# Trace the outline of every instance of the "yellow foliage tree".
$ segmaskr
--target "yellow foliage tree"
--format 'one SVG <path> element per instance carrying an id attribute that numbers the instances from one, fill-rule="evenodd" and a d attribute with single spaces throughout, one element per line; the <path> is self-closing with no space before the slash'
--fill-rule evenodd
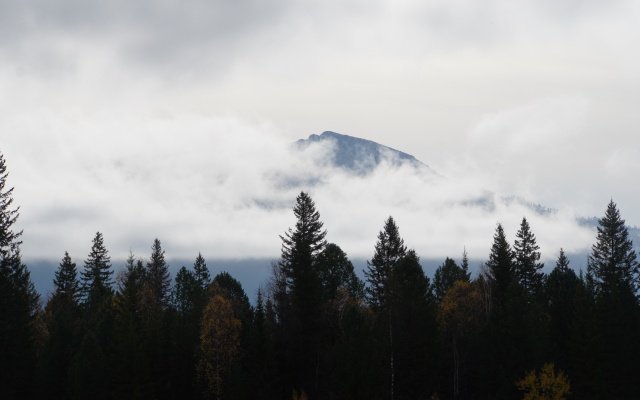
<path id="1" fill-rule="evenodd" d="M 561 370 L 556 375 L 554 363 L 546 363 L 541 369 L 538 375 L 535 370 L 528 373 L 521 381 L 517 382 L 518 389 L 525 393 L 523 400 L 566 400 L 566 395 L 570 394 L 570 384 L 568 379 Z"/>
<path id="2" fill-rule="evenodd" d="M 483 314 L 482 295 L 476 286 L 464 281 L 457 281 L 446 293 L 440 305 L 439 316 L 440 327 L 443 333 L 444 337 L 451 341 L 451 347 L 453 358 L 453 395 L 454 399 L 458 399 L 460 395 L 461 378 L 464 373 L 461 369 L 465 354 L 465 348 L 468 342 L 468 338 L 479 325 Z"/>
<path id="3" fill-rule="evenodd" d="M 216 295 L 209 302 L 204 310 L 201 322 L 200 345 L 200 357 L 198 365 L 198 376 L 205 384 L 209 395 L 214 395 L 218 399 L 222 399 L 222 391 L 223 377 L 233 360 L 240 343 L 240 330 L 241 324 L 240 320 L 234 317 L 232 304 L 220 295 Z"/>
<path id="4" fill-rule="evenodd" d="M 308 397 L 304 390 L 299 393 L 294 388 L 292 398 L 294 400 L 308 400 Z"/>

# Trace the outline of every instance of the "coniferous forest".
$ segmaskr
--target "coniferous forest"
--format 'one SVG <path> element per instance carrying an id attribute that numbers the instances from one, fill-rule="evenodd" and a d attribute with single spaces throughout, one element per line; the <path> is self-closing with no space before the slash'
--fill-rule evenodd
<path id="1" fill-rule="evenodd" d="M 392 217 L 382 222 L 378 237 L 373 239 L 364 282 L 356 274 L 352 263 L 338 244 L 328 243 L 319 211 L 308 193 L 300 192 L 293 209 L 297 223 L 281 236 L 281 258 L 271 264 L 272 276 L 252 300 L 233 276 L 225 271 L 212 277 L 202 254 L 194 255 L 194 264 L 170 276 L 161 241 L 154 239 L 144 260 L 131 253 L 125 265 L 113 265 L 101 233 L 96 233 L 86 257 L 80 262 L 64 251 L 53 281 L 54 291 L 47 299 L 38 296 L 20 252 L 21 233 L 14 228 L 20 207 L 14 205 L 4 158 L 0 154 L 0 399 L 389 399 L 634 399 L 640 392 L 640 307 L 638 296 L 640 280 L 636 254 L 617 205 L 612 200 L 602 215 L 585 271 L 575 272 L 561 249 L 551 273 L 544 274 L 534 229 L 524 217 L 515 238 L 506 238 L 502 225 L 497 224 L 489 256 L 475 276 L 470 275 L 468 257 L 461 244 L 461 254 L 445 259 L 432 278 L 425 275 L 418 254 L 405 246 L 401 231 Z"/>

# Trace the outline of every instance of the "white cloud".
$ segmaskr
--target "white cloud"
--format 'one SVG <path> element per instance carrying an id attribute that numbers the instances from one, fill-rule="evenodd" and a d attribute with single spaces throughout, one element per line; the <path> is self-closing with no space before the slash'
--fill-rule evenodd
<path id="1" fill-rule="evenodd" d="M 299 188 L 274 189 L 283 176 L 313 174 L 325 184 L 312 192 L 333 239 L 352 256 L 369 257 L 385 217 L 395 215 L 408 243 L 425 256 L 459 255 L 462 245 L 479 254 L 486 254 L 497 220 L 514 232 L 525 211 L 514 206 L 489 211 L 450 203 L 483 196 L 487 190 L 524 196 L 529 200 L 568 211 L 558 220 L 531 220 L 540 240 L 577 250 L 586 240 L 580 232 L 570 236 L 573 214 L 600 215 L 612 197 L 630 223 L 640 224 L 640 211 L 636 206 L 640 188 L 629 180 L 639 174 L 637 122 L 640 10 L 636 2 L 549 2 L 398 1 L 258 2 L 136 2 L 92 3 L 64 0 L 51 7 L 50 2 L 0 2 L 0 144 L 8 162 L 25 232 L 25 253 L 60 257 L 64 249 L 83 256 L 96 230 L 102 230 L 113 251 L 124 257 L 130 246 L 143 255 L 156 235 L 177 255 L 212 248 L 212 256 L 254 255 L 278 255 L 278 235 L 292 225 L 291 205 Z M 352 178 L 333 170 L 312 171 L 307 157 L 324 157 L 323 149 L 312 149 L 301 159 L 287 153 L 285 143 L 327 129 L 373 140 L 416 156 L 450 179 L 433 184 L 409 172 L 377 172 L 366 179 Z M 256 205 L 274 204 L 268 212 Z"/>

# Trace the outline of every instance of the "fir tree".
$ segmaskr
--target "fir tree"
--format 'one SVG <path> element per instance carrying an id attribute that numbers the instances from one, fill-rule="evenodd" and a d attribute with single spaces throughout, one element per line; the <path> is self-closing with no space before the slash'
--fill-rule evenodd
<path id="1" fill-rule="evenodd" d="M 303 285 L 306 280 L 305 276 L 312 272 L 313 262 L 317 255 L 323 250 L 326 245 L 326 230 L 323 230 L 323 224 L 320 220 L 320 213 L 315 209 L 315 204 L 307 193 L 301 191 L 296 200 L 296 206 L 292 209 L 297 220 L 295 230 L 289 229 L 284 236 L 280 236 L 282 243 L 282 264 L 289 287 L 294 296 L 299 292 L 298 286 Z"/>
<path id="2" fill-rule="evenodd" d="M 81 273 L 82 283 L 81 289 L 84 302 L 90 308 L 96 306 L 106 298 L 112 296 L 112 286 L 113 282 L 111 276 L 113 273 L 107 249 L 105 248 L 103 236 L 100 232 L 97 232 L 94 238 L 92 247 L 87 259 L 85 261 L 84 269 Z"/>
<path id="3" fill-rule="evenodd" d="M 369 285 L 366 290 L 369 302 L 374 309 L 385 308 L 389 295 L 389 281 L 394 265 L 406 255 L 407 249 L 404 244 L 404 240 L 400 237 L 398 228 L 392 216 L 390 216 L 385 222 L 383 230 L 379 232 L 378 241 L 375 246 L 374 254 L 371 260 L 367 262 L 367 270 L 364 271 L 366 280 Z"/>
<path id="4" fill-rule="evenodd" d="M 68 253 L 65 250 L 65 254 L 61 262 L 53 280 L 55 293 L 63 296 L 71 300 L 75 301 L 78 299 L 80 290 L 80 284 L 78 280 L 76 265 L 71 259 Z"/>
<path id="5" fill-rule="evenodd" d="M 544 266 L 544 263 L 539 263 L 540 257 L 539 247 L 536 241 L 535 235 L 531 231 L 527 219 L 523 217 L 520 228 L 516 235 L 516 240 L 514 245 L 515 261 L 515 271 L 518 280 L 526 292 L 532 295 L 538 293 L 542 286 L 544 275 L 541 271 Z"/>
<path id="6" fill-rule="evenodd" d="M 318 367 L 313 361 L 319 345 L 320 335 L 320 321 L 322 306 L 321 294 L 322 290 L 316 259 L 326 246 L 326 231 L 313 201 L 307 193 L 301 192 L 297 197 L 293 212 L 297 221 L 294 229 L 289 228 L 285 235 L 280 237 L 282 241 L 282 256 L 275 275 L 280 275 L 278 290 L 274 295 L 278 305 L 277 312 L 283 327 L 283 343 L 287 343 L 284 350 L 287 364 L 297 366 L 287 371 L 294 377 L 294 387 L 309 390 L 316 387 Z M 316 391 L 310 391 L 315 395 Z"/>
<path id="7" fill-rule="evenodd" d="M 547 312 L 551 318 L 549 322 L 551 345 L 554 357 L 553 358 L 560 367 L 567 368 L 569 364 L 569 349 L 572 341 L 571 332 L 571 326 L 575 313 L 574 299 L 580 282 L 577 276 L 573 270 L 569 268 L 569 260 L 562 249 L 561 249 L 554 268 L 549 275 L 545 283 Z"/>
<path id="8" fill-rule="evenodd" d="M 615 203 L 611 199 L 603 218 L 598 221 L 597 235 L 596 242 L 592 247 L 592 251 L 588 259 L 588 273 L 593 276 L 597 292 L 610 292 L 614 290 L 630 291 L 635 294 L 638 289 L 638 279 L 639 269 L 636 253 L 633 249 L 633 244 L 628 235 L 628 231 Z"/>
<path id="9" fill-rule="evenodd" d="M 68 372 L 70 367 L 74 350 L 73 345 L 80 316 L 78 300 L 79 296 L 79 282 L 77 276 L 76 264 L 72 261 L 67 251 L 64 256 L 55 274 L 54 283 L 54 291 L 45 308 L 46 323 L 49 339 L 43 354 L 43 365 L 45 373 L 43 378 L 44 389 L 48 397 L 54 399 L 68 398 L 67 385 Z"/>
<path id="10" fill-rule="evenodd" d="M 609 398 L 632 398 L 639 390 L 635 374 L 635 367 L 640 356 L 640 345 L 637 339 L 637 333 L 640 328 L 640 310 L 637 299 L 639 266 L 632 242 L 628 236 L 628 231 L 615 203 L 610 200 L 604 217 L 598 221 L 597 238 L 588 260 L 588 276 L 592 278 L 596 296 L 596 316 L 603 347 L 601 363 Z"/>
<path id="11" fill-rule="evenodd" d="M 156 238 L 152 245 L 152 251 L 150 260 L 147 264 L 146 277 L 148 286 L 150 287 L 157 300 L 162 303 L 166 302 L 169 293 L 171 281 L 168 266 L 166 263 L 160 240 Z"/>
<path id="12" fill-rule="evenodd" d="M 207 267 L 204 257 L 199 253 L 195 261 L 194 266 L 194 276 L 198 284 L 205 290 L 208 288 L 211 283 L 211 278 L 210 273 Z"/>
<path id="13" fill-rule="evenodd" d="M 35 376 L 35 353 L 34 342 L 35 338 L 34 319 L 39 308 L 38 302 L 39 297 L 30 278 L 30 274 L 26 266 L 21 262 L 20 248 L 22 231 L 14 231 L 12 227 L 19 216 L 19 208 L 12 208 L 13 199 L 12 194 L 14 188 L 6 189 L 8 175 L 4 158 L 0 152 L 0 372 L 0 398 L 28 398 L 33 391 L 32 381 Z"/>
<path id="14" fill-rule="evenodd" d="M 514 253 L 506 239 L 502 225 L 498 223 L 496 229 L 489 259 L 486 264 L 489 274 L 489 278 L 493 284 L 495 290 L 492 294 L 494 303 L 503 309 L 506 304 L 507 292 L 509 287 L 514 280 Z"/>
<path id="15" fill-rule="evenodd" d="M 464 247 L 463 251 L 463 255 L 461 263 L 461 267 L 466 277 L 465 281 L 470 282 L 471 278 L 471 274 L 469 272 L 469 263 L 468 254 L 465 247 Z"/>
<path id="16" fill-rule="evenodd" d="M 558 258 L 556 262 L 556 268 L 560 271 L 564 273 L 569 271 L 569 265 L 570 261 L 569 260 L 565 254 L 564 250 L 561 247 Z"/>

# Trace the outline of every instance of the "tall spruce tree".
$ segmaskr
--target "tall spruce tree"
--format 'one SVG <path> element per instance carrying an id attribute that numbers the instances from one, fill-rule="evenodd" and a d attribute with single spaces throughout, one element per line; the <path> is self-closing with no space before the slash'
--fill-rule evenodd
<path id="1" fill-rule="evenodd" d="M 0 398 L 28 398 L 32 395 L 34 386 L 33 381 L 35 376 L 34 319 L 39 308 L 38 302 L 39 297 L 30 278 L 30 273 L 21 260 L 20 249 L 22 231 L 14 231 L 13 226 L 19 216 L 19 208 L 13 208 L 13 188 L 6 189 L 8 174 L 3 154 L 0 152 Z"/>
<path id="2" fill-rule="evenodd" d="M 635 378 L 637 361 L 640 357 L 640 345 L 637 339 L 637 333 L 640 329 L 640 309 L 637 298 L 639 268 L 632 241 L 628 236 L 628 231 L 615 203 L 610 201 L 604 216 L 599 222 L 596 242 L 588 259 L 588 276 L 591 277 L 596 294 L 596 317 L 603 347 L 601 362 L 608 398 L 631 398 L 638 394 L 640 386 Z"/>
<path id="3" fill-rule="evenodd" d="M 45 308 L 45 317 L 49 338 L 43 353 L 42 364 L 44 372 L 43 377 L 44 390 L 50 399 L 61 399 L 68 398 L 69 394 L 67 390 L 67 378 L 74 350 L 73 346 L 80 315 L 78 302 L 80 293 L 76 265 L 71 259 L 67 251 L 64 256 L 54 277 L 54 291 Z"/>
<path id="4" fill-rule="evenodd" d="M 580 281 L 573 270 L 569 268 L 569 260 L 561 248 L 554 268 L 549 275 L 545 283 L 546 299 L 547 312 L 550 318 L 549 324 L 551 348 L 552 354 L 557 366 L 566 370 L 569 366 L 569 349 L 573 339 L 571 336 L 571 326 L 576 312 L 574 302 Z"/>
<path id="5" fill-rule="evenodd" d="M 394 345 L 394 286 L 393 281 L 394 269 L 407 255 L 407 249 L 396 225 L 394 219 L 390 216 L 386 221 L 383 229 L 378 236 L 378 241 L 375 246 L 374 255 L 371 260 L 367 262 L 367 270 L 364 271 L 366 280 L 369 285 L 367 289 L 368 301 L 377 316 L 377 323 L 380 334 L 388 339 L 386 351 L 389 360 L 388 381 L 388 389 L 391 399 L 394 400 L 395 386 L 395 375 L 396 371 Z"/>
<path id="6" fill-rule="evenodd" d="M 93 244 L 90 252 L 85 262 L 84 270 L 81 273 L 82 283 L 81 287 L 82 293 L 82 298 L 86 306 L 90 308 L 98 306 L 105 298 L 110 297 L 113 293 L 112 285 L 113 281 L 111 277 L 113 273 L 110 258 L 104 244 L 104 239 L 102 233 L 97 232 L 93 240 Z"/>
<path id="7" fill-rule="evenodd" d="M 629 238 L 628 231 L 615 203 L 611 200 L 607 207 L 604 217 L 598 221 L 597 235 L 596 242 L 592 247 L 592 251 L 588 259 L 588 273 L 593 276 L 597 292 L 630 291 L 635 294 L 638 290 L 639 276 L 639 266 L 637 260 L 637 255 L 633 248 L 633 243 Z"/>
<path id="8" fill-rule="evenodd" d="M 371 260 L 367 262 L 367 270 L 364 271 L 366 281 L 369 285 L 366 289 L 370 305 L 375 309 L 385 308 L 389 295 L 389 281 L 394 265 L 407 255 L 407 249 L 404 244 L 404 240 L 400 237 L 399 230 L 392 216 L 385 221 L 384 229 L 378 233 L 378 241 L 375 246 L 374 254 Z"/>
<path id="9" fill-rule="evenodd" d="M 206 264 L 205 260 L 201 253 L 199 253 L 194 263 L 194 275 L 197 282 L 200 286 L 202 288 L 205 290 L 210 286 L 211 282 L 211 276 Z"/>
<path id="10" fill-rule="evenodd" d="M 321 309 L 321 297 L 322 285 L 320 281 L 316 259 L 326 245 L 326 231 L 313 201 L 307 193 L 301 192 L 297 197 L 293 211 L 297 221 L 294 229 L 289 228 L 285 235 L 280 237 L 282 241 L 280 271 L 284 278 L 285 294 L 285 307 L 290 307 L 290 312 L 279 310 L 285 332 L 288 338 L 282 338 L 290 342 L 287 351 L 295 388 L 315 394 L 317 385 L 317 371 L 314 354 L 317 350 Z M 282 298 L 283 293 L 275 294 Z"/>
<path id="11" fill-rule="evenodd" d="M 492 298 L 494 304 L 503 309 L 506 304 L 508 288 L 515 279 L 514 268 L 514 253 L 506 238 L 502 225 L 498 222 L 492 246 L 489 256 L 489 260 L 485 264 L 488 269 L 489 277 L 493 285 Z"/>
<path id="12" fill-rule="evenodd" d="M 542 286 L 544 275 L 541 271 L 545 264 L 539 262 L 540 258 L 539 246 L 537 244 L 535 236 L 531 231 L 527 220 L 523 217 L 519 230 L 516 235 L 515 243 L 513 248 L 515 255 L 515 272 L 519 282 L 527 293 L 534 295 L 538 293 Z"/>
<path id="13" fill-rule="evenodd" d="M 315 209 L 315 204 L 309 195 L 305 192 L 301 192 L 296 199 L 296 204 L 293 209 L 294 214 L 297 220 L 295 230 L 289 229 L 284 236 L 279 236 L 283 242 L 281 252 L 282 263 L 289 288 L 294 296 L 301 295 L 299 286 L 306 284 L 306 275 L 313 272 L 313 263 L 317 255 L 323 250 L 327 243 L 325 239 L 326 234 L 326 230 L 323 230 L 323 224 L 320 220 L 320 213 Z"/>
<path id="14" fill-rule="evenodd" d="M 162 249 L 160 240 L 156 238 L 152 245 L 152 251 L 150 259 L 147 264 L 146 277 L 148 287 L 150 288 L 157 301 L 164 305 L 168 303 L 168 298 L 171 282 L 168 266 L 165 260 L 164 253 Z"/>
<path id="15" fill-rule="evenodd" d="M 65 250 L 65 254 L 61 262 L 57 271 L 55 272 L 53 281 L 54 285 L 54 292 L 76 302 L 80 293 L 80 284 L 78 280 L 76 264 L 71 259 L 68 253 Z"/>

